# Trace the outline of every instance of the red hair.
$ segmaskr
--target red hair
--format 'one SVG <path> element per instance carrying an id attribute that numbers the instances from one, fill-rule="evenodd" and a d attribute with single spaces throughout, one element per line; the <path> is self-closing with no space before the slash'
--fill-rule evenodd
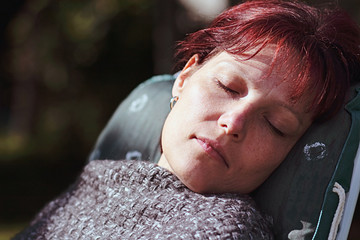
<path id="1" fill-rule="evenodd" d="M 227 10 L 218 16 L 209 27 L 191 34 L 178 44 L 176 55 L 178 59 L 178 66 L 183 66 L 192 55 L 198 54 L 200 64 L 221 51 L 240 56 L 251 49 L 258 49 L 254 55 L 270 43 L 276 44 L 277 49 L 281 51 L 288 61 L 285 60 L 290 73 L 295 71 L 299 73 L 295 78 L 295 92 L 289 93 L 296 98 L 303 95 L 305 91 L 311 91 L 315 96 L 308 111 L 314 111 L 314 119 L 325 119 L 336 113 L 343 105 L 346 93 L 352 81 L 358 80 L 360 68 L 360 35 L 358 26 L 345 12 L 337 8 L 331 8 L 318 9 L 297 1 L 263 0 L 256 0 L 242 3 Z"/>

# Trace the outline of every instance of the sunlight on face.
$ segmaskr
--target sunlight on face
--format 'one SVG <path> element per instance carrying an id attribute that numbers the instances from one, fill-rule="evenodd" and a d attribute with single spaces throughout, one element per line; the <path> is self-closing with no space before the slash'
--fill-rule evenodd
<path id="1" fill-rule="evenodd" d="M 307 101 L 300 99 L 295 103 L 290 100 L 289 93 L 293 91 L 291 81 L 284 81 L 285 73 L 280 66 L 276 66 L 269 75 L 270 66 L 274 55 L 274 48 L 267 47 L 250 60 L 242 61 L 225 52 L 218 54 L 199 67 L 196 55 L 192 57 L 176 80 L 173 89 L 173 95 L 179 96 L 179 100 L 166 119 L 162 134 L 162 141 L 163 153 L 158 164 L 171 171 L 188 187 L 195 192 L 204 193 L 221 193 L 226 192 L 249 193 L 259 186 L 284 159 L 292 147 L 310 125 L 312 114 L 306 112 Z"/>

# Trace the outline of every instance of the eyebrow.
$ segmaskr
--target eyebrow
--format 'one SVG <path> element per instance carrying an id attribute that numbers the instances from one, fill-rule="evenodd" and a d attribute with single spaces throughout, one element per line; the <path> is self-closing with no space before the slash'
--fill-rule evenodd
<path id="1" fill-rule="evenodd" d="M 238 58 L 235 56 L 233 56 L 236 61 L 236 63 L 230 61 L 224 60 L 220 61 L 220 62 L 237 66 L 236 68 L 237 74 L 237 78 L 240 79 L 244 80 L 244 81 L 253 83 L 255 88 L 260 88 L 256 86 L 259 81 L 253 80 L 250 79 L 245 76 L 244 71 L 245 69 L 240 66 L 239 58 Z M 295 110 L 291 105 L 287 104 L 287 102 L 280 100 L 276 100 L 277 104 L 282 107 L 286 109 L 293 114 L 299 123 L 299 124 L 301 127 L 304 123 L 303 119 L 304 113 L 301 113 Z M 257 60 L 253 60 L 258 62 L 260 61 Z M 266 63 L 262 62 L 261 63 L 265 64 Z M 290 103 L 290 98 L 289 101 Z"/>
<path id="2" fill-rule="evenodd" d="M 281 101 L 277 101 L 278 105 L 285 109 L 293 114 L 298 121 L 300 125 L 303 125 L 303 115 L 305 114 L 302 114 L 299 112 L 295 110 L 290 106 L 292 105 L 289 105 Z"/>

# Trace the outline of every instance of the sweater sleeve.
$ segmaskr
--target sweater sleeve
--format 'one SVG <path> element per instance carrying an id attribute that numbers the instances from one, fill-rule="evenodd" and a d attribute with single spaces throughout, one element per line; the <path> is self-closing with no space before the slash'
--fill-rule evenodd
<path id="1" fill-rule="evenodd" d="M 252 199 L 246 195 L 230 194 L 216 195 L 204 195 L 195 193 L 190 190 L 173 174 L 153 164 L 139 161 L 110 161 L 102 160 L 89 163 L 77 180 L 69 189 L 45 206 L 25 230 L 15 236 L 14 240 L 32 239 L 156 239 L 272 239 L 271 224 L 261 213 Z"/>

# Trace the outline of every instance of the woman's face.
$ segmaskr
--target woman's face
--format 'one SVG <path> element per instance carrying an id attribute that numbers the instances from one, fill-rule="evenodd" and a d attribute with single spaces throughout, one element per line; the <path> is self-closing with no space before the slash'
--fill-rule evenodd
<path id="1" fill-rule="evenodd" d="M 281 66 L 276 66 L 269 75 L 270 66 L 274 55 L 274 48 L 268 46 L 250 60 L 242 61 L 225 52 L 221 52 L 199 67 L 197 55 L 192 57 L 176 80 L 173 89 L 173 95 L 180 98 L 168 116 L 163 127 L 162 138 L 163 153 L 158 164 L 174 173 L 187 187 L 196 192 L 203 193 L 221 193 L 226 192 L 249 193 L 259 186 L 284 159 L 292 147 L 310 125 L 312 117 L 311 113 L 306 113 L 307 101 L 300 99 L 294 103 L 290 98 L 289 94 L 292 90 L 292 81 L 284 81 L 285 73 Z"/>

